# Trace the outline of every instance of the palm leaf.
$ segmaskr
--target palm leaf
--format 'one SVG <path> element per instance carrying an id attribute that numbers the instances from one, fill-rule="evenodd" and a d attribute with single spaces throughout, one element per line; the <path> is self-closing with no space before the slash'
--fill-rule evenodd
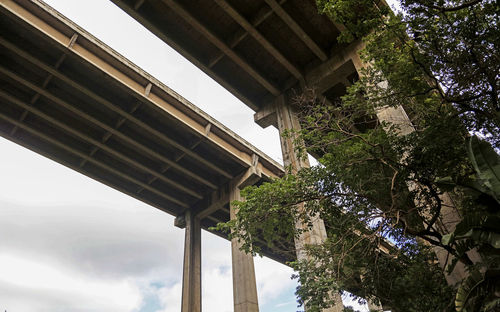
<path id="1" fill-rule="evenodd" d="M 481 140 L 476 136 L 472 136 L 469 140 L 467 147 L 469 156 L 470 159 L 478 176 L 483 184 L 489 189 L 491 195 L 500 203 L 500 157 L 488 142 Z"/>
<path id="2" fill-rule="evenodd" d="M 462 283 L 458 289 L 455 300 L 455 306 L 457 312 L 466 312 L 470 310 L 469 307 L 471 305 L 470 303 L 474 302 L 480 288 L 484 282 L 484 277 L 482 273 L 474 269 L 470 274 Z"/>

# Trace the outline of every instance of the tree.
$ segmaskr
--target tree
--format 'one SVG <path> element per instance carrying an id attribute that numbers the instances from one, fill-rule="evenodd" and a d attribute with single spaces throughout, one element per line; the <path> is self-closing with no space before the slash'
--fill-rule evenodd
<path id="1" fill-rule="evenodd" d="M 320 165 L 257 187 L 249 187 L 242 192 L 246 200 L 237 203 L 239 211 L 235 220 L 217 226 L 243 241 L 243 248 L 248 252 L 259 253 L 258 239 L 272 245 L 283 239 L 289 240 L 300 233 L 294 226 L 298 220 L 306 224 L 319 215 L 328 226 L 328 239 L 324 244 L 308 247 L 310 259 L 290 264 L 297 270 L 300 283 L 297 293 L 301 304 L 307 302 L 309 311 L 317 311 L 330 304 L 328 293 L 339 289 L 348 290 L 363 298 L 377 298 L 394 311 L 495 311 L 500 303 L 500 213 L 500 159 L 491 147 L 500 148 L 500 59 L 499 11 L 498 4 L 491 0 L 448 1 L 412 0 L 400 1 L 404 14 L 394 15 L 374 0 L 317 0 L 319 11 L 347 27 L 339 39 L 346 42 L 362 38 L 366 45 L 361 58 L 370 66 L 361 73 L 360 78 L 337 103 L 325 103 L 318 99 L 313 90 L 303 90 L 295 100 L 303 128 L 299 134 L 299 142 L 306 142 L 307 150 L 319 156 Z M 457 288 L 447 286 L 433 251 L 435 247 L 446 249 L 454 258 L 447 268 L 451 270 L 458 263 L 465 265 L 470 275 Z M 378 120 L 377 113 L 388 107 L 405 107 L 414 131 L 402 134 L 401 125 Z M 443 233 L 440 223 L 450 200 L 460 212 L 462 219 L 453 233 Z M 471 258 L 471 251 L 479 251 L 480 260 Z M 484 140 L 471 139 L 471 133 L 481 136 Z M 305 203 L 305 211 L 297 209 L 298 203 Z M 306 148 L 296 151 L 305 157 Z"/>

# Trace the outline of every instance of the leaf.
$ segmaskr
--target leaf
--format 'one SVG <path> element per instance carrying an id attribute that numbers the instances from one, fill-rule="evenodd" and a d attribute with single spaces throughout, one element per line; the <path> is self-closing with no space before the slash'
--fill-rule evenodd
<path id="1" fill-rule="evenodd" d="M 461 222 L 458 223 L 455 228 L 454 232 L 453 232 L 456 237 L 461 236 L 459 237 L 467 236 L 466 234 L 471 230 L 474 228 L 480 227 L 482 225 L 483 221 L 483 216 L 479 214 L 475 214 L 473 215 L 466 215 Z"/>
<path id="2" fill-rule="evenodd" d="M 480 140 L 477 136 L 472 136 L 469 140 L 467 147 L 470 159 L 478 176 L 486 187 L 492 192 L 495 199 L 500 203 L 500 157 L 491 146 L 488 142 Z"/>
<path id="3" fill-rule="evenodd" d="M 500 234 L 491 232 L 490 231 L 487 240 L 487 242 L 492 246 L 497 249 L 500 249 Z"/>
<path id="4" fill-rule="evenodd" d="M 436 179 L 435 182 L 441 191 L 446 192 L 450 192 L 454 190 L 454 189 L 457 185 L 450 176 L 446 176 L 448 177 L 440 178 Z"/>
<path id="5" fill-rule="evenodd" d="M 478 214 L 474 215 L 468 215 L 458 224 L 453 232 L 442 236 L 441 242 L 445 245 L 450 245 L 459 240 L 470 238 L 477 244 L 485 243 L 490 245 L 497 249 L 500 248 L 500 233 L 498 233 L 500 222 L 500 218 L 496 216 L 489 216 L 485 217 L 481 215 Z"/>
<path id="6" fill-rule="evenodd" d="M 469 302 L 472 301 L 477 294 L 478 290 L 484 282 L 484 277 L 479 271 L 475 270 L 470 273 L 470 274 L 461 284 L 457 292 L 455 301 L 455 305 L 457 312 L 468 311 L 467 307 Z"/>
<path id="7" fill-rule="evenodd" d="M 491 301 L 484 306 L 483 311 L 487 312 L 492 311 L 498 311 L 496 310 L 500 305 L 500 298 L 498 298 Z"/>
<path id="8" fill-rule="evenodd" d="M 443 245 L 448 245 L 454 241 L 454 233 L 448 233 L 450 234 L 443 235 L 441 241 Z"/>

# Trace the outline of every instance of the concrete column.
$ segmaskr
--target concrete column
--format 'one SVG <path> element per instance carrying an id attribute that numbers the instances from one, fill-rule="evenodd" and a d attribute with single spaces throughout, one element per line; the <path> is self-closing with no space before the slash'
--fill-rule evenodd
<path id="1" fill-rule="evenodd" d="M 300 169 L 310 167 L 309 160 L 298 157 L 295 149 L 294 136 L 287 136 L 286 138 L 282 135 L 285 131 L 294 130 L 299 131 L 301 128 L 297 115 L 292 110 L 284 95 L 280 95 L 277 99 L 275 105 L 278 128 L 280 133 L 280 138 L 284 164 L 286 167 L 290 166 L 293 173 L 297 173 Z M 318 217 L 313 220 L 312 229 L 302 233 L 299 237 L 295 239 L 295 244 L 297 259 L 302 260 L 308 258 L 304 246 L 311 244 L 320 244 L 326 240 L 327 236 L 325 226 L 323 220 Z M 324 310 L 326 312 L 341 312 L 343 309 L 342 299 L 339 293 L 336 292 L 331 294 L 336 303 L 334 307 Z M 297 222 L 296 227 L 301 228 L 308 226 Z M 302 203 L 299 208 L 304 208 Z"/>
<path id="2" fill-rule="evenodd" d="M 234 305 L 234 312 L 259 312 L 254 263 L 252 255 L 247 254 L 240 250 L 241 244 L 235 239 L 231 240 L 232 258 L 233 295 Z M 230 203 L 236 200 L 241 202 L 240 188 L 235 184 L 231 182 L 230 189 L 230 195 L 229 197 Z M 234 220 L 236 213 L 236 208 L 231 203 L 230 208 L 230 218 Z"/>
<path id="3" fill-rule="evenodd" d="M 462 218 L 455 204 L 447 193 L 446 193 L 440 196 L 442 203 L 442 209 L 440 217 L 436 223 L 435 228 L 442 234 L 446 234 L 453 231 Z M 376 113 L 379 120 L 385 122 L 399 125 L 399 131 L 398 135 L 406 135 L 416 130 L 413 125 L 402 106 L 395 107 L 383 107 L 378 109 Z M 441 267 L 444 271 L 445 277 L 449 285 L 455 286 L 468 276 L 465 266 L 459 262 L 455 267 L 453 271 L 449 273 L 444 269 L 452 260 L 452 256 L 444 249 L 434 245 L 433 250 L 437 257 Z M 359 74 L 362 67 L 365 66 L 356 52 L 351 57 L 357 71 Z M 468 255 L 473 262 L 480 262 L 480 255 L 475 250 L 468 252 Z M 407 185 L 410 190 L 415 189 L 417 185 Z M 381 87 L 386 87 L 388 82 L 384 82 L 386 86 L 382 85 Z"/>
<path id="4" fill-rule="evenodd" d="M 183 276 L 182 293 L 181 312 L 201 312 L 201 233 L 200 220 L 192 215 L 188 209 L 185 214 L 185 238 L 184 255 Z"/>

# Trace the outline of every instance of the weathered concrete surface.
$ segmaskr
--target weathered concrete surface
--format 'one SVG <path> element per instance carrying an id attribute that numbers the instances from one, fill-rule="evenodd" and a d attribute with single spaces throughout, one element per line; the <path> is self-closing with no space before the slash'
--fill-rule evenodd
<path id="1" fill-rule="evenodd" d="M 253 258 L 251 254 L 247 254 L 240 250 L 241 244 L 235 239 L 231 239 L 232 263 L 233 289 L 234 312 L 259 312 L 254 263 Z M 236 215 L 237 209 L 232 203 L 234 201 L 241 201 L 240 189 L 236 183 L 230 183 L 230 215 L 231 219 L 234 219 Z"/>
<path id="2" fill-rule="evenodd" d="M 275 101 L 278 128 L 280 133 L 280 140 L 282 149 L 283 159 L 285 167 L 290 167 L 292 172 L 295 173 L 302 169 L 310 166 L 309 161 L 297 155 L 294 141 L 295 137 L 292 133 L 284 138 L 283 134 L 287 131 L 293 130 L 298 131 L 301 129 L 298 117 L 292 110 L 284 95 L 282 95 Z M 312 244 L 320 244 L 326 240 L 327 235 L 324 223 L 320 217 L 315 217 L 312 223 L 312 228 L 302 233 L 295 241 L 296 254 L 299 261 L 307 258 L 305 246 Z M 334 307 L 324 310 L 326 312 L 341 312 L 343 308 L 341 297 L 339 293 L 333 293 L 332 296 L 336 303 Z M 296 228 L 304 228 L 308 225 L 297 223 Z M 299 207 L 303 210 L 303 203 Z"/>
<path id="3" fill-rule="evenodd" d="M 439 233 L 444 234 L 452 232 L 457 224 L 462 220 L 460 213 L 452 199 L 448 193 L 439 196 L 442 203 L 441 215 L 434 226 Z M 379 109 L 376 113 L 380 122 L 385 122 L 399 126 L 398 135 L 406 135 L 415 131 L 413 124 L 401 105 L 396 107 L 384 107 Z M 440 265 L 444 272 L 448 284 L 454 286 L 461 282 L 467 275 L 465 266 L 459 262 L 455 267 L 453 271 L 449 273 L 445 270 L 446 266 L 452 261 L 453 257 L 449 252 L 442 248 L 437 246 L 432 246 Z M 356 52 L 352 57 L 358 73 L 364 65 Z M 472 261 L 476 262 L 480 260 L 479 254 L 475 251 L 468 252 L 468 254 Z M 417 185 L 408 185 L 408 189 L 415 189 Z"/>
<path id="4" fill-rule="evenodd" d="M 181 310 L 183 312 L 201 312 L 201 232 L 200 221 L 198 218 L 191 216 L 191 211 L 187 211 L 185 215 L 185 236 L 184 259 L 182 293 Z"/>

